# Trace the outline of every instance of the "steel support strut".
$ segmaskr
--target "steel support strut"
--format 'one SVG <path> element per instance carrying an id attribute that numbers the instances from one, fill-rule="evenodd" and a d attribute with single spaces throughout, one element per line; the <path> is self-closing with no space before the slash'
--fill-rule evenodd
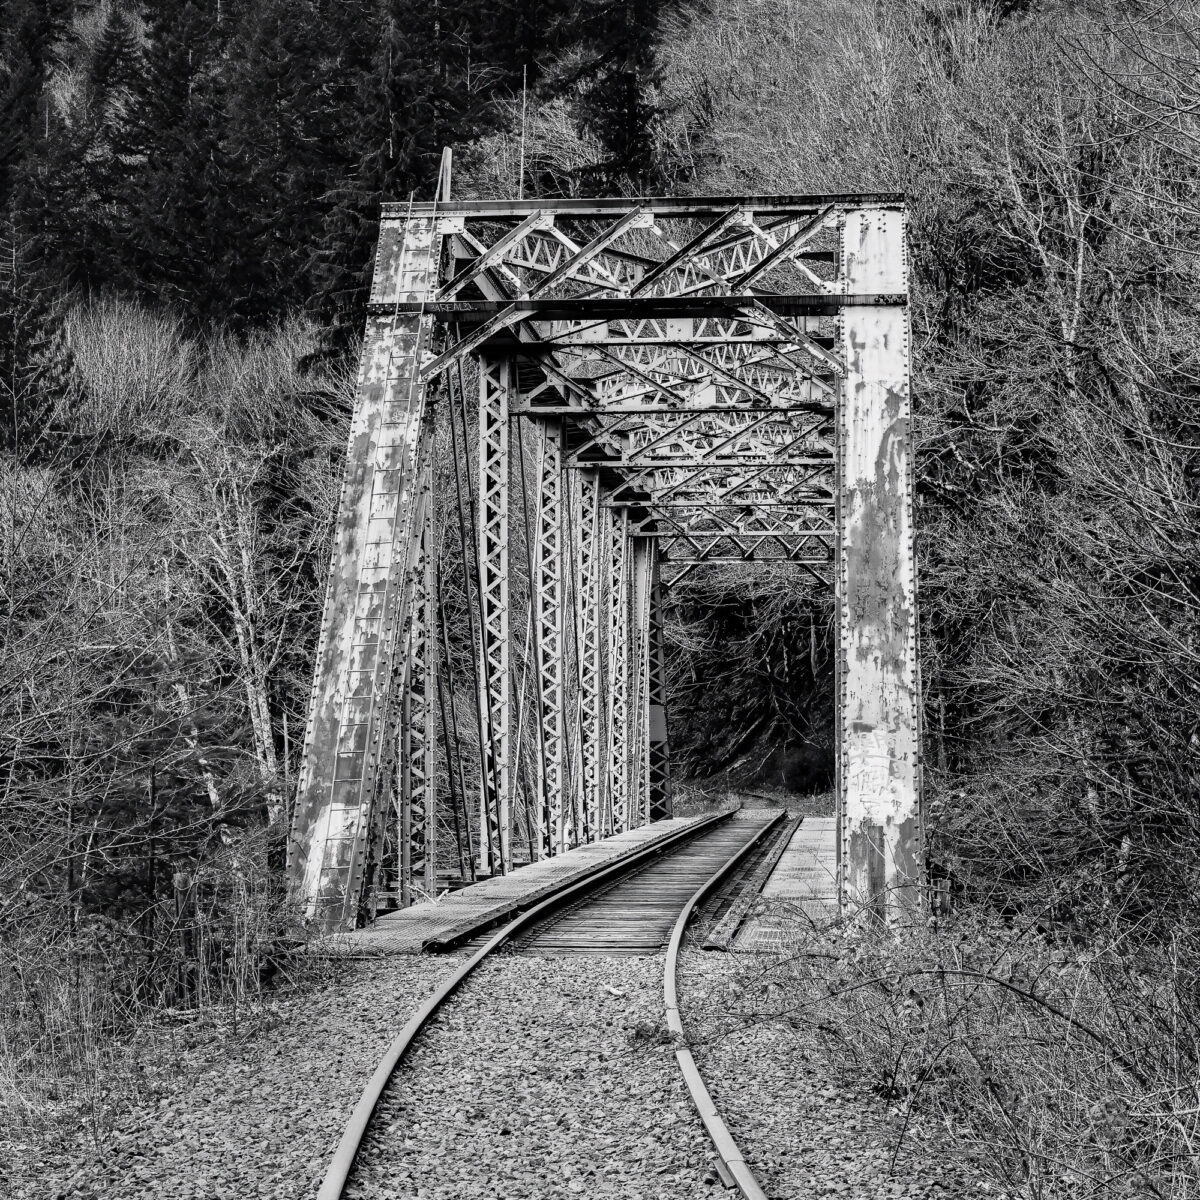
<path id="1" fill-rule="evenodd" d="M 838 499 L 839 725 L 839 829 L 843 903 L 892 919 L 920 904 L 923 863 L 920 814 L 916 604 L 910 449 L 909 344 L 907 309 L 897 306 L 848 306 L 841 313 L 841 347 L 846 366 L 838 417 L 840 454 Z M 895 208 L 861 208 L 846 213 L 842 242 L 842 285 L 850 293 L 904 293 L 907 288 L 903 210 Z"/>
<path id="2" fill-rule="evenodd" d="M 629 759 L 630 767 L 630 825 L 639 826 L 651 821 L 651 790 L 650 705 L 651 620 L 654 560 L 656 556 L 653 542 L 643 538 L 631 538 L 632 588 L 630 654 L 631 683 L 630 710 L 634 715 Z"/>
<path id="3" fill-rule="evenodd" d="M 536 495 L 539 499 L 534 568 L 534 585 L 530 603 L 535 606 L 535 632 L 542 729 L 540 743 L 542 756 L 539 803 L 543 856 L 561 853 L 567 845 L 567 820 L 564 683 L 564 627 L 565 611 L 563 577 L 564 478 L 561 466 L 562 422 L 552 418 L 539 422 L 539 444 Z"/>
<path id="4" fill-rule="evenodd" d="M 508 524 L 509 466 L 508 396 L 510 365 L 506 359 L 480 358 L 479 418 L 478 435 L 479 502 L 480 692 L 479 700 L 482 717 L 479 865 L 482 872 L 504 873 L 511 869 L 510 832 L 510 732 Z"/>
<path id="5" fill-rule="evenodd" d="M 434 714 L 436 679 L 435 640 L 436 602 L 434 583 L 434 538 L 432 481 L 432 424 L 428 420 L 422 440 L 422 468 L 417 520 L 419 540 L 417 560 L 410 571 L 411 600 L 408 606 L 406 678 L 402 689 L 399 763 L 401 814 L 399 844 L 400 870 L 400 905 L 412 904 L 416 893 L 432 896 L 435 884 L 435 759 L 436 737 Z"/>
<path id="6" fill-rule="evenodd" d="M 602 636 L 603 624 L 599 528 L 600 512 L 599 472 L 586 470 L 578 473 L 577 596 L 579 738 L 580 742 L 582 841 L 595 841 L 601 836 L 602 810 L 602 775 L 604 768 L 604 720 L 601 687 Z"/>
<path id="7" fill-rule="evenodd" d="M 665 659 L 665 616 L 659 557 L 655 545 L 651 543 L 650 589 L 647 640 L 647 704 L 646 715 L 647 737 L 647 756 L 646 760 L 649 820 L 654 821 L 671 818 L 673 810 L 667 719 L 667 685 Z"/>
<path id="8" fill-rule="evenodd" d="M 326 930 L 349 929 L 355 924 L 367 862 L 370 831 L 382 802 L 394 746 L 393 687 L 398 647 L 407 619 L 407 570 L 415 555 L 414 512 L 419 490 L 418 461 L 425 409 L 425 391 L 419 368 L 431 335 L 431 321 L 417 312 L 368 318 L 318 648 L 288 855 L 288 879 L 306 917 Z M 409 221 L 386 261 L 377 268 L 372 299 L 400 304 L 430 296 L 442 242 L 430 218 Z"/>

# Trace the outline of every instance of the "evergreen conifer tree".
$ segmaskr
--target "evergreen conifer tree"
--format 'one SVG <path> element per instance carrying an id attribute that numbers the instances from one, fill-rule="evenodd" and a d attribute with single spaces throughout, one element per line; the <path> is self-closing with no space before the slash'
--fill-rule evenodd
<path id="1" fill-rule="evenodd" d="M 575 78 L 580 88 L 577 104 L 579 119 L 597 136 L 607 151 L 607 157 L 583 172 L 583 185 L 607 190 L 627 182 L 643 195 L 652 189 L 657 178 L 654 133 L 662 111 L 653 93 L 662 78 L 655 51 L 666 0 L 604 0 L 585 12 L 580 32 L 589 52 Z"/>
<path id="2" fill-rule="evenodd" d="M 27 243 L 11 215 L 0 221 L 0 450 L 11 452 L 30 462 L 49 449 L 47 422 L 56 402 L 64 393 L 67 370 L 67 354 L 61 334 L 61 326 L 50 292 L 30 265 Z"/>

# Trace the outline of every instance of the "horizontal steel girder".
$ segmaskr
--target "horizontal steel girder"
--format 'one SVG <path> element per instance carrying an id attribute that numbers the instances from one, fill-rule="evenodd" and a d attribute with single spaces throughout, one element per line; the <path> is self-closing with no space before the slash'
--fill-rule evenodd
<path id="1" fill-rule="evenodd" d="M 647 210 L 657 217 L 713 218 L 724 214 L 733 206 L 768 214 L 811 213 L 833 204 L 849 207 L 903 207 L 904 194 L 892 192 L 853 192 L 832 194 L 795 194 L 782 196 L 607 198 L 441 201 L 434 203 L 385 203 L 382 207 L 382 220 L 405 219 L 410 216 L 435 217 L 445 222 L 462 218 L 519 218 L 535 212 L 571 214 L 577 216 L 610 216 L 638 209 Z"/>
<path id="2" fill-rule="evenodd" d="M 530 298 L 498 301 L 486 299 L 470 300 L 382 303 L 374 302 L 368 305 L 368 315 L 390 316 L 414 314 L 466 325 L 482 324 L 500 315 L 511 315 L 517 320 L 642 320 L 660 318 L 733 315 L 745 308 L 746 297 L 698 295 L 668 296 L 658 297 L 615 298 L 559 297 Z M 908 302 L 903 294 L 828 295 L 824 294 L 762 294 L 753 297 L 770 311 L 783 316 L 837 315 L 845 307 L 904 307 Z"/>

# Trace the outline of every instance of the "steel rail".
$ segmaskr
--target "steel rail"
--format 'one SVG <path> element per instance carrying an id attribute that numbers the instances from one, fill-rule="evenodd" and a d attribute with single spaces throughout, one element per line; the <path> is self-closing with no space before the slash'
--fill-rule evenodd
<path id="1" fill-rule="evenodd" d="M 667 1024 L 676 1045 L 676 1056 L 692 1099 L 722 1163 L 746 1200 L 769 1200 L 758 1183 L 718 1111 L 686 1042 L 682 1023 L 679 1015 L 676 982 L 679 951 L 686 928 L 696 908 L 739 862 L 773 830 L 786 815 L 783 811 L 759 831 L 707 880 L 692 896 L 676 921 L 668 947 L 664 972 L 664 993 Z"/>
<path id="2" fill-rule="evenodd" d="M 517 916 L 491 937 L 483 946 L 448 975 L 426 999 L 390 1045 L 365 1087 L 348 1121 L 317 1195 L 317 1200 L 340 1200 L 372 1116 L 389 1081 L 416 1037 L 438 1009 L 488 955 L 552 909 L 628 870 L 728 820 L 738 809 L 707 817 L 679 831 L 609 863 L 600 864 L 582 878 L 564 886 Z"/>

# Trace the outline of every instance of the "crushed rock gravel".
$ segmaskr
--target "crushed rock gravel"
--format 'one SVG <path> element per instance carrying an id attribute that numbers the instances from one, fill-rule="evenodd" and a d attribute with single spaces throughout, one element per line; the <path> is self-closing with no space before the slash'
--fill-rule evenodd
<path id="1" fill-rule="evenodd" d="M 909 1119 L 866 1088 L 848 1086 L 829 1069 L 819 1032 L 807 1025 L 743 1019 L 737 955 L 690 951 L 680 956 L 678 982 L 685 1035 L 716 1106 L 764 1191 L 775 1200 L 835 1196 L 847 1200 L 947 1200 L 994 1195 L 964 1164 L 946 1130 L 924 1119 Z"/>
<path id="2" fill-rule="evenodd" d="M 0 1195 L 18 1200 L 241 1200 L 251 1197 L 292 1200 L 314 1196 L 362 1086 L 413 1008 L 455 964 L 454 959 L 401 956 L 370 962 L 341 962 L 324 982 L 277 995 L 243 1020 L 236 1036 L 228 1026 L 197 1023 L 148 1031 L 135 1048 L 136 1094 L 102 1102 L 94 1117 L 76 1121 L 73 1129 L 0 1138 Z"/>
<path id="3" fill-rule="evenodd" d="M 424 1032 L 398 1074 L 368 1137 L 348 1194 L 358 1200 L 529 1200 L 581 1196 L 630 1200 L 727 1197 L 712 1168 L 713 1151 L 684 1087 L 665 1028 L 662 1005 L 662 958 L 546 958 L 503 955 L 483 965 Z M 338 964 L 326 980 L 277 995 L 238 1025 L 196 1022 L 149 1031 L 135 1048 L 135 1093 L 114 1091 L 52 1134 L 0 1131 L 0 1193 L 15 1200 L 301 1200 L 314 1196 L 362 1085 L 413 1008 L 456 963 L 451 957 L 403 957 Z M 687 1036 L 717 1105 L 771 1200 L 832 1196 L 855 1200 L 947 1200 L 991 1194 L 970 1172 L 945 1131 L 916 1119 L 908 1124 L 878 1096 L 838 1080 L 828 1068 L 818 1034 L 808 1028 L 739 1020 L 738 956 L 688 951 L 681 958 L 680 991 Z"/>
<path id="4" fill-rule="evenodd" d="M 401 1066 L 369 1132 L 347 1194 L 357 1200 L 456 1200 L 491 1197 L 519 1200 L 577 1196 L 661 1200 L 725 1195 L 712 1168 L 713 1151 L 684 1086 L 665 1027 L 662 990 L 663 958 L 523 957 L 504 955 L 482 965 L 428 1027 Z"/>

